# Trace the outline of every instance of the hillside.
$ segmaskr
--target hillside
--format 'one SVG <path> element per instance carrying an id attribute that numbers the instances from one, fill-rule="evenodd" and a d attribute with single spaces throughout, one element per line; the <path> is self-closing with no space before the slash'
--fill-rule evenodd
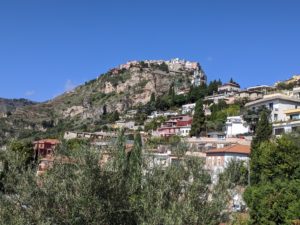
<path id="1" fill-rule="evenodd" d="M 6 117 L 8 113 L 9 114 L 13 112 L 18 108 L 30 105 L 32 105 L 36 104 L 36 103 L 26 99 L 8 99 L 0 98 L 0 117 Z"/>
<path id="2" fill-rule="evenodd" d="M 47 132 L 47 134 L 57 135 L 57 133 L 70 129 L 91 129 L 96 124 L 101 124 L 103 114 L 117 111 L 122 113 L 129 109 L 145 104 L 149 101 L 152 93 L 154 93 L 156 97 L 165 94 L 173 83 L 176 91 L 186 90 L 194 83 L 206 82 L 206 76 L 198 63 L 175 59 L 168 61 L 155 60 L 147 61 L 132 61 L 113 69 L 93 80 L 89 81 L 73 90 L 45 103 L 43 103 L 17 108 L 9 117 L 0 119 L 0 140 L 2 143 L 12 137 L 24 138 L 33 136 L 39 133 Z"/>

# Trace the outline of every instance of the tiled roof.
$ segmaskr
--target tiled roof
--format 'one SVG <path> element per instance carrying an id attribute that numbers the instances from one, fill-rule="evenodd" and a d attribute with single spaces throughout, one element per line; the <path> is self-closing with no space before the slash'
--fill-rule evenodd
<path id="1" fill-rule="evenodd" d="M 38 144 L 49 143 L 55 145 L 55 144 L 59 144 L 61 142 L 59 140 L 55 139 L 42 139 L 44 140 L 35 141 L 34 144 Z"/>
<path id="2" fill-rule="evenodd" d="M 225 83 L 220 87 L 228 86 L 232 86 L 240 88 L 240 85 L 236 83 L 232 83 L 228 82 L 230 83 Z"/>
<path id="3" fill-rule="evenodd" d="M 210 150 L 206 152 L 207 154 L 214 153 L 231 153 L 248 154 L 249 156 L 250 152 L 250 146 L 237 144 L 235 145 L 231 145 L 223 148 L 215 149 Z"/>

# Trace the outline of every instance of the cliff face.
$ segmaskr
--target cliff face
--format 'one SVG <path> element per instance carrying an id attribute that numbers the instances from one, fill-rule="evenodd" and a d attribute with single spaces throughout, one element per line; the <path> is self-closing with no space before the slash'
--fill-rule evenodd
<path id="1" fill-rule="evenodd" d="M 55 109 L 55 113 L 65 118 L 78 116 L 84 119 L 99 117 L 103 112 L 104 108 L 108 112 L 118 111 L 122 113 L 128 109 L 136 106 L 140 104 L 146 104 L 150 99 L 152 92 L 157 96 L 165 94 L 169 89 L 173 82 L 175 86 L 175 89 L 179 92 L 187 89 L 195 82 L 195 78 L 202 82 L 206 82 L 206 77 L 199 64 L 193 64 L 193 66 L 187 67 L 183 64 L 169 61 L 152 61 L 138 62 L 134 61 L 120 66 L 111 70 L 95 79 L 80 86 L 71 92 L 65 94 L 51 101 L 49 104 L 56 105 Z"/>
<path id="2" fill-rule="evenodd" d="M 150 99 L 152 92 L 157 96 L 165 94 L 173 83 L 176 91 L 180 92 L 188 89 L 191 85 L 203 82 L 206 82 L 206 77 L 198 63 L 189 62 L 177 59 L 169 61 L 163 61 L 159 60 L 139 62 L 135 61 L 129 62 L 111 70 L 95 79 L 88 82 L 76 88 L 72 91 L 64 94 L 48 102 L 16 109 L 9 117 L 1 120 L 0 127 L 1 131 L 5 126 L 7 137 L 14 136 L 16 132 L 8 132 L 12 130 L 16 131 L 19 130 L 18 135 L 22 130 L 33 131 L 45 131 L 50 127 L 54 127 L 58 125 L 60 121 L 69 122 L 74 126 L 84 121 L 89 121 L 92 123 L 100 119 L 104 111 L 109 113 L 117 110 L 121 113 L 140 104 L 146 104 Z"/>

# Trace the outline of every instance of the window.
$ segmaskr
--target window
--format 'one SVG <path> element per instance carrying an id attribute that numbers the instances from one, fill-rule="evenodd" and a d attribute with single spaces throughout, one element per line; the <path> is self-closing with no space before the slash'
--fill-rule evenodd
<path id="1" fill-rule="evenodd" d="M 280 135 L 284 133 L 284 128 L 279 128 L 275 129 L 275 135 Z"/>
<path id="2" fill-rule="evenodd" d="M 274 114 L 274 121 L 277 121 L 278 119 L 278 114 Z"/>
<path id="3" fill-rule="evenodd" d="M 273 110 L 273 103 L 269 103 L 269 109 L 272 110 Z"/>
<path id="4" fill-rule="evenodd" d="M 220 157 L 218 157 L 217 162 L 217 166 L 220 166 L 221 165 L 221 161 Z"/>

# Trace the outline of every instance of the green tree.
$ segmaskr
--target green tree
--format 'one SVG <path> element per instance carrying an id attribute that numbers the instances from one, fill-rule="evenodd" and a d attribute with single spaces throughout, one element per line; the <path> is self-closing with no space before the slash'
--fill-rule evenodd
<path id="1" fill-rule="evenodd" d="M 245 162 L 241 160 L 230 160 L 224 172 L 219 175 L 219 178 L 220 182 L 225 182 L 227 186 L 227 187 L 231 189 L 236 187 L 237 186 L 246 186 L 248 181 L 248 171 L 247 166 Z"/>
<path id="2" fill-rule="evenodd" d="M 251 159 L 250 163 L 251 177 L 251 182 L 252 184 L 256 184 L 258 183 L 260 178 L 261 164 L 260 158 L 262 154 L 262 152 L 260 146 L 263 142 L 269 141 L 271 137 L 272 133 L 272 127 L 269 121 L 269 115 L 267 111 L 262 111 L 258 122 L 256 131 L 253 139 L 251 145 L 251 156 L 250 154 Z"/>
<path id="3" fill-rule="evenodd" d="M 187 99 L 188 101 L 193 103 L 199 101 L 197 100 L 202 99 L 206 96 L 207 96 L 208 91 L 207 86 L 206 84 L 200 84 L 202 85 L 195 87 L 197 86 L 192 86 L 190 87 L 190 91 L 189 91 Z"/>
<path id="4" fill-rule="evenodd" d="M 203 168 L 204 162 L 196 158 L 182 157 L 178 164 L 165 168 L 158 166 L 150 167 L 148 163 L 150 158 L 140 157 L 141 139 L 136 135 L 133 152 L 129 155 L 125 148 L 125 139 L 123 131 L 114 146 L 109 151 L 111 160 L 105 164 L 98 162 L 103 156 L 101 151 L 87 148 L 80 151 L 71 151 L 67 159 L 58 151 L 52 167 L 41 177 L 35 176 L 35 169 L 26 169 L 20 170 L 15 167 L 14 161 L 16 153 L 12 152 L 9 174 L 10 179 L 6 180 L 5 187 L 11 187 L 10 192 L 5 195 L 0 195 L 0 221 L 6 225 L 41 224 L 70 224 L 74 225 L 85 224 L 107 224 L 111 225 L 126 224 L 136 224 L 155 225 L 164 224 L 168 225 L 175 224 L 188 224 L 211 225 L 218 224 L 223 221 L 225 204 L 222 192 L 215 192 L 211 187 L 210 176 Z"/>
<path id="5" fill-rule="evenodd" d="M 34 160 L 34 153 L 33 146 L 32 142 L 28 141 L 22 141 L 12 140 L 8 146 L 8 151 L 10 151 L 15 152 L 18 157 L 18 163 L 20 166 L 25 165 L 30 165 Z"/>
<path id="6" fill-rule="evenodd" d="M 295 134 L 285 135 L 275 141 L 269 142 L 264 142 L 258 146 L 259 151 L 261 154 L 259 158 L 259 171 L 255 171 L 258 178 L 258 182 L 247 188 L 244 197 L 250 210 L 251 224 L 293 224 L 292 221 L 299 221 L 300 215 L 300 191 L 299 187 L 300 183 L 300 163 L 298 159 L 300 156 L 300 145 L 299 133 L 293 133 Z"/>
<path id="7" fill-rule="evenodd" d="M 156 101 L 155 93 L 151 93 L 150 101 L 151 103 Z"/>
<path id="8" fill-rule="evenodd" d="M 209 95 L 213 95 L 213 94 L 218 92 L 218 87 L 222 85 L 222 82 L 219 80 L 220 81 L 214 80 L 210 82 L 207 88 L 207 94 Z"/>
<path id="9" fill-rule="evenodd" d="M 198 100 L 196 104 L 195 110 L 193 118 L 192 126 L 191 127 L 190 136 L 199 136 L 206 131 L 206 127 L 205 124 L 206 120 L 203 108 L 203 102 L 200 100 Z"/>

